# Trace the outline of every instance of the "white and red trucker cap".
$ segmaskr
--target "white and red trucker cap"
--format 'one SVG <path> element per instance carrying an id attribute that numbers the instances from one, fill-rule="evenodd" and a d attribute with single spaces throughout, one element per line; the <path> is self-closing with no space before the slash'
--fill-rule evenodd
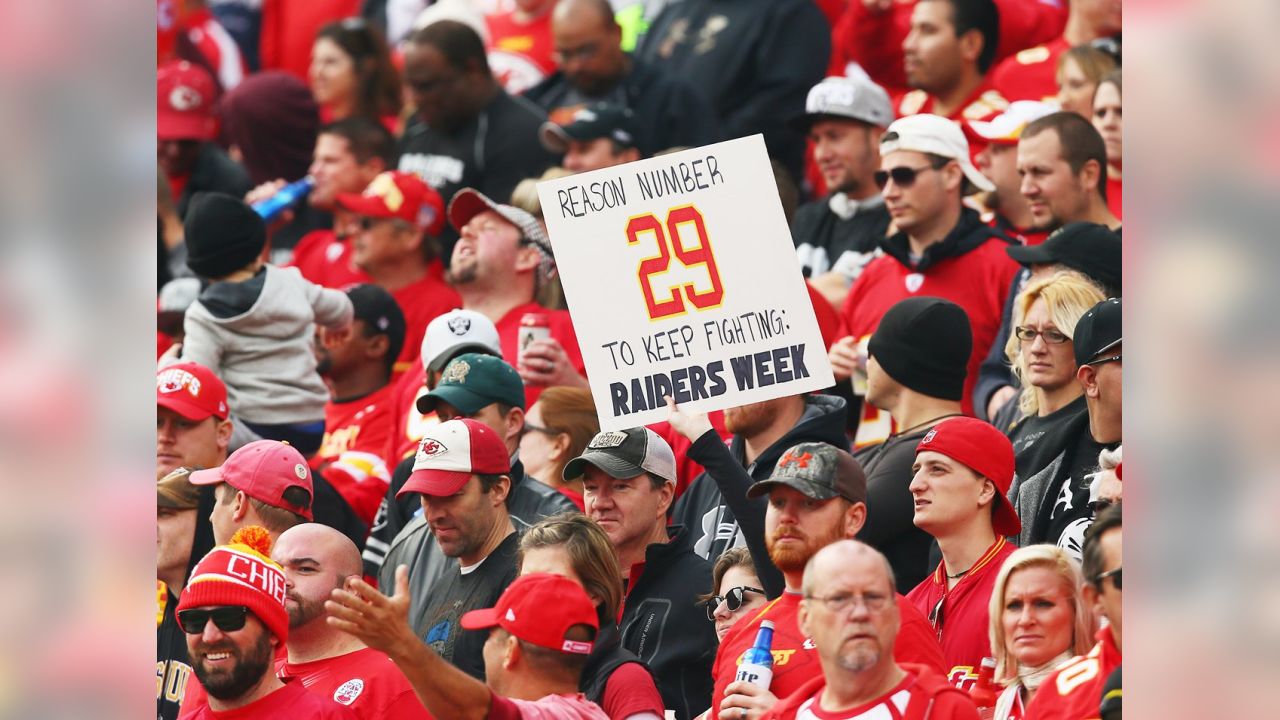
<path id="1" fill-rule="evenodd" d="M 495 431 L 477 420 L 459 417 L 431 427 L 421 439 L 409 479 L 396 495 L 400 498 L 407 493 L 419 493 L 439 497 L 453 495 L 464 487 L 473 474 L 506 474 L 510 472 L 510 460 L 505 444 Z"/>

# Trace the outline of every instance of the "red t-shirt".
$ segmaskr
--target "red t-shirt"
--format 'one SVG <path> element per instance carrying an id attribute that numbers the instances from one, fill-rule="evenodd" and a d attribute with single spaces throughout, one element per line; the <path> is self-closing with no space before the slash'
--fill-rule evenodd
<path id="1" fill-rule="evenodd" d="M 411 368 L 415 360 L 420 358 L 421 346 L 427 325 L 438 316 L 454 309 L 462 307 L 461 299 L 455 290 L 443 279 L 443 267 L 438 259 L 431 263 L 423 278 L 412 284 L 391 292 L 403 312 L 406 323 L 406 334 L 403 347 L 394 368 L 395 373 L 402 373 Z"/>
<path id="2" fill-rule="evenodd" d="M 529 23 L 519 23 L 511 12 L 488 15 L 485 19 L 489 30 L 488 59 L 493 74 L 510 94 L 520 94 L 556 71 L 557 65 L 553 57 L 554 49 L 551 22 L 552 14 L 549 10 Z"/>
<path id="3" fill-rule="evenodd" d="M 849 63 L 857 63 L 893 96 L 907 91 L 902 45 L 910 29 L 910 20 L 915 4 L 914 0 L 897 0 L 888 12 L 875 13 L 867 9 L 863 2 L 848 2 L 843 15 L 833 28 L 831 60 L 828 75 L 844 76 Z M 1048 41 L 1062 33 L 1067 19 L 1067 4 L 1065 0 L 996 0 L 999 16 L 999 39 L 995 60 L 1000 60 L 1019 51 Z"/>
<path id="4" fill-rule="evenodd" d="M 1033 697 L 1024 714 L 1025 720 L 1096 720 L 1099 716 L 1102 689 L 1112 672 L 1121 665 L 1122 657 L 1120 650 L 1115 645 L 1110 626 L 1101 629 L 1097 635 L 1098 641 L 1088 654 L 1075 658 L 1046 678 Z"/>
<path id="5" fill-rule="evenodd" d="M 262 69 L 280 69 L 291 73 L 303 81 L 307 81 L 312 49 L 317 32 L 324 25 L 337 20 L 359 15 L 362 0 L 275 0 L 263 3 L 261 18 L 260 43 L 259 49 Z"/>
<path id="6" fill-rule="evenodd" d="M 339 239 L 332 229 L 313 230 L 303 236 L 295 247 L 292 258 L 287 266 L 297 267 L 305 279 L 324 287 L 343 290 L 352 285 L 374 282 L 366 273 L 351 262 L 351 242 L 347 239 Z"/>
<path id="7" fill-rule="evenodd" d="M 1021 51 L 997 64 L 990 74 L 990 81 L 1008 101 L 1027 100 L 1056 102 L 1058 88 L 1056 76 L 1059 57 L 1071 46 L 1064 37 L 1059 36 L 1049 42 Z"/>
<path id="8" fill-rule="evenodd" d="M 778 717 L 799 720 L 917 720 L 922 717 L 928 720 L 976 720 L 979 716 L 977 710 L 972 701 L 954 692 L 930 693 L 917 673 L 908 670 L 902 681 L 881 697 L 860 706 L 836 712 L 828 712 L 821 708 L 820 699 L 825 687 L 824 682 L 795 708 L 795 713 L 789 712 L 790 702 L 786 711 L 765 717 Z M 928 708 L 924 713 L 908 714 L 908 709 L 914 700 L 917 708 Z"/>
<path id="9" fill-rule="evenodd" d="M 798 621 L 798 611 L 802 597 L 801 593 L 786 592 L 749 620 L 742 619 L 731 628 L 721 643 L 713 667 L 714 686 L 712 718 L 718 718 L 726 687 L 733 682 L 742 656 L 753 645 L 762 620 L 772 620 L 775 626 L 771 650 L 773 657 L 773 676 L 769 691 L 779 698 L 789 695 L 814 678 L 823 674 L 814 642 L 800 632 Z M 942 673 L 943 661 L 934 633 L 927 620 L 901 595 L 896 599 L 902 617 L 894 651 L 895 661 L 925 664 Z"/>
<path id="10" fill-rule="evenodd" d="M 408 680 L 384 653 L 368 648 L 363 648 L 343 655 L 305 663 L 293 664 L 287 662 L 277 663 L 277 675 L 282 678 L 296 678 L 309 693 L 348 707 L 361 720 L 432 718 L 421 704 Z"/>
<path id="11" fill-rule="evenodd" d="M 954 587 L 947 591 L 944 563 L 940 563 L 936 571 L 906 596 L 927 619 L 939 601 L 943 603 L 941 610 L 942 622 L 938 636 L 945 662 L 948 680 L 961 689 L 968 690 L 976 683 L 982 659 L 991 655 L 989 636 L 989 602 L 997 575 L 1004 560 L 1018 548 L 1001 537 L 988 549 Z"/>
<path id="12" fill-rule="evenodd" d="M 569 312 L 565 310 L 554 310 L 545 308 L 535 302 L 515 307 L 495 323 L 503 353 L 503 358 L 514 367 L 518 367 L 519 350 L 518 345 L 518 337 L 520 322 L 525 313 L 534 312 L 546 315 L 549 322 L 550 336 L 560 343 L 574 368 L 581 375 L 586 376 L 584 363 Z M 534 404 L 545 387 L 526 384 L 526 410 Z"/>
<path id="13" fill-rule="evenodd" d="M 358 720 L 357 716 L 348 708 L 307 692 L 299 681 L 287 681 L 284 687 L 258 700 L 237 709 L 225 711 L 214 711 L 208 706 L 206 697 L 194 705 L 183 704 L 180 720 L 272 720 L 285 717 L 298 720 Z M 198 686 L 198 683 L 189 683 L 187 687 Z"/>
<path id="14" fill-rule="evenodd" d="M 389 485 L 391 472 L 384 455 L 395 429 L 395 419 L 392 413 L 392 403 L 395 386 L 389 383 L 371 394 L 345 402 L 329 401 L 325 407 L 325 430 L 321 446 L 310 462 L 312 469 L 321 473 L 343 497 L 361 519 L 370 526 Z"/>
<path id="15" fill-rule="evenodd" d="M 1021 267 L 1006 255 L 1007 243 L 993 237 L 971 251 L 943 259 L 919 274 L 887 254 L 870 262 L 851 287 L 842 312 L 847 330 L 859 342 L 871 335 L 886 312 L 898 302 L 909 297 L 932 296 L 950 300 L 964 309 L 971 323 L 973 347 L 967 369 L 962 406 L 965 414 L 972 414 L 972 393 L 981 363 L 995 338 L 1001 324 L 1004 303 L 1013 279 Z M 855 443 L 858 448 L 884 441 L 892 431 L 890 416 L 867 403 L 863 403 L 863 414 Z"/>
<path id="16" fill-rule="evenodd" d="M 601 706 L 609 718 L 622 719 L 638 713 L 650 712 L 662 717 L 665 711 L 664 703 L 650 673 L 639 662 L 629 662 L 617 667 L 607 680 Z"/>
<path id="17" fill-rule="evenodd" d="M 1107 190 L 1107 204 L 1110 211 L 1115 215 L 1117 219 L 1122 219 L 1122 179 L 1109 175 L 1106 186 Z"/>

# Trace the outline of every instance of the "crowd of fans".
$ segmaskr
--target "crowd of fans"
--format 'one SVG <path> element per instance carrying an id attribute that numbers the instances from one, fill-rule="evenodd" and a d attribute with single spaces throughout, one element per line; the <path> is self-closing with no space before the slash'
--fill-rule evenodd
<path id="1" fill-rule="evenodd" d="M 614 720 L 934 718 L 1075 719 L 1120 717 L 1122 571 L 1122 89 L 1119 0 L 158 0 L 157 718 L 610 718 Z M 573 318 L 601 308 L 566 306 L 535 183 L 756 133 L 763 135 L 836 386 L 700 415 L 669 402 L 666 422 L 601 433 Z M 769 640 L 771 679 L 762 683 L 738 667 L 762 637 Z"/>

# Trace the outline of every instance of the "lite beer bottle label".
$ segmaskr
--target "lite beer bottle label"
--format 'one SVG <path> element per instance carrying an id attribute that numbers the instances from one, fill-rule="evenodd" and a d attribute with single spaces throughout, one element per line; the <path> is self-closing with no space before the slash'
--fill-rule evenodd
<path id="1" fill-rule="evenodd" d="M 735 681 L 747 682 L 767 690 L 770 686 L 772 678 L 772 668 L 773 660 L 771 652 L 772 637 L 774 630 L 774 623 L 770 620 L 763 620 L 754 643 L 744 654 L 735 677 Z"/>

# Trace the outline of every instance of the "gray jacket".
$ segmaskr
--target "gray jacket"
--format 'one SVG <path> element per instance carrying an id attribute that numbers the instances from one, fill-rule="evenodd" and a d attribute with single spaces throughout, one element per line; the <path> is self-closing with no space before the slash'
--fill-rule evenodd
<path id="1" fill-rule="evenodd" d="M 185 337 L 181 359 L 198 363 L 212 370 L 227 386 L 229 407 L 240 418 L 256 424 L 282 424 L 322 420 L 328 393 L 317 372 L 313 348 L 315 323 L 337 329 L 351 322 L 353 311 L 350 300 L 344 292 L 323 288 L 304 279 L 296 268 L 279 268 L 267 265 L 261 278 L 242 283 L 214 283 L 189 307 L 184 320 Z"/>

